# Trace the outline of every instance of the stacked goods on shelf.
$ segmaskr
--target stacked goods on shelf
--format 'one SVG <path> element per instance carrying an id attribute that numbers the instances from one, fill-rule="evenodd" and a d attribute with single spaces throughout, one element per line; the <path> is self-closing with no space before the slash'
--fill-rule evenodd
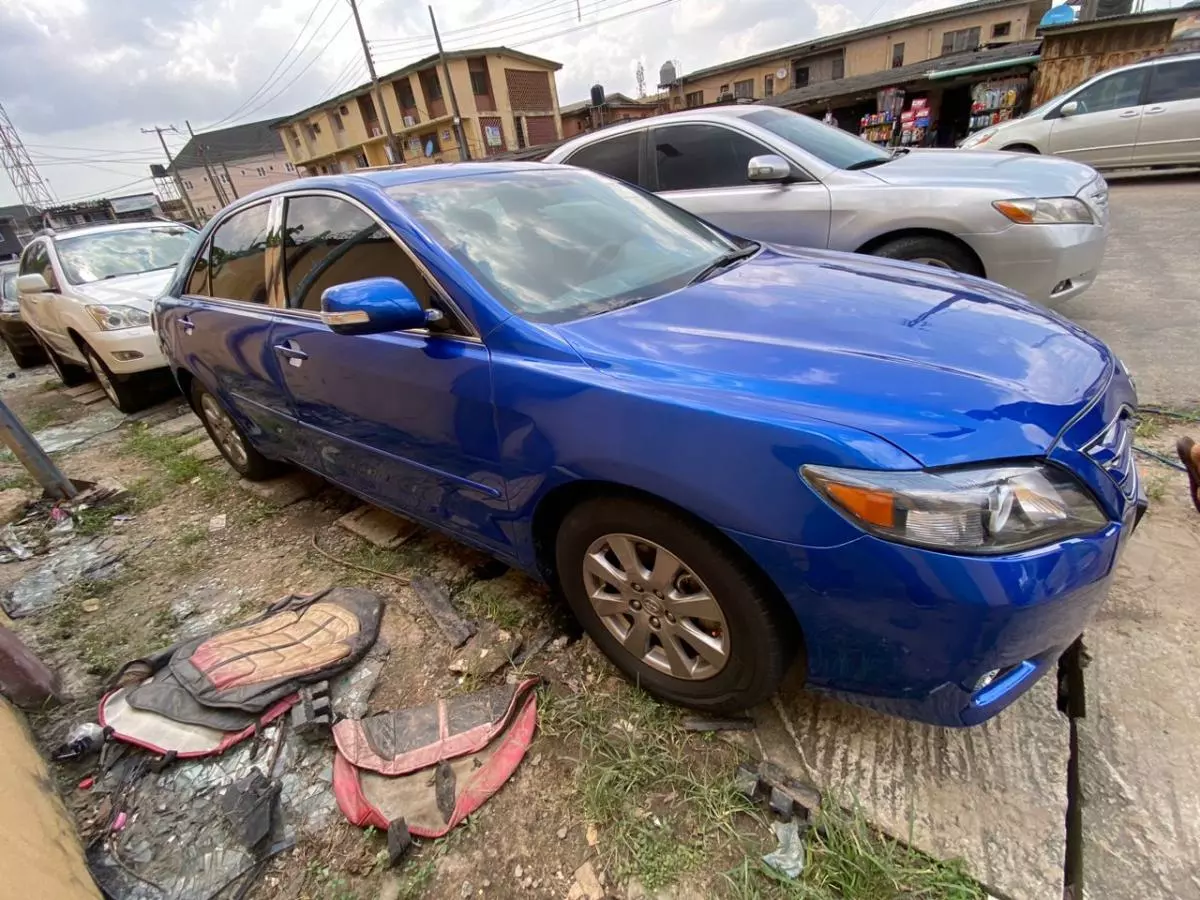
<path id="1" fill-rule="evenodd" d="M 1009 119 L 1016 117 L 1026 98 L 1029 82 L 1026 75 L 994 81 L 984 82 L 974 86 L 972 90 L 972 103 L 969 130 L 976 131 Z"/>

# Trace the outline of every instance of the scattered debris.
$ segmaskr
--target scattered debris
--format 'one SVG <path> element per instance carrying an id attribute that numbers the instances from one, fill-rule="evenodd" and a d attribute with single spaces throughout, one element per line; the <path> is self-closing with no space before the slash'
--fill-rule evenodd
<path id="1" fill-rule="evenodd" d="M 603 900 L 605 893 L 590 861 L 581 865 L 574 873 L 574 880 L 567 894 L 568 900 Z"/>
<path id="2" fill-rule="evenodd" d="M 384 549 L 394 549 L 400 546 L 420 529 L 415 523 L 374 506 L 363 505 L 338 519 L 336 524 L 374 545 Z"/>
<path id="3" fill-rule="evenodd" d="M 109 538 L 95 541 L 74 543 L 53 553 L 47 563 L 38 570 L 23 577 L 13 588 L 9 596 L 0 601 L 8 615 L 15 619 L 27 616 L 51 605 L 66 588 L 83 577 L 99 580 L 113 577 L 119 569 L 120 560 L 129 549 Z"/>
<path id="4" fill-rule="evenodd" d="M 81 607 L 84 612 L 91 613 L 99 611 L 102 605 L 100 599 L 95 597 L 86 599 L 81 603 Z"/>
<path id="5" fill-rule="evenodd" d="M 537 634 L 527 643 L 526 643 L 512 659 L 512 663 L 514 667 L 518 667 L 522 665 L 549 645 L 552 640 L 552 632 L 544 631 Z"/>
<path id="6" fill-rule="evenodd" d="M 370 696 L 375 688 L 391 650 L 389 643 L 381 636 L 376 641 L 364 659 L 348 671 L 334 677 L 331 682 L 330 692 L 332 709 L 335 719 L 360 719 L 367 715 Z"/>
<path id="7" fill-rule="evenodd" d="M 27 548 L 21 541 L 16 532 L 12 524 L 7 524 L 0 532 L 0 539 L 11 553 L 11 560 L 26 560 L 33 557 L 34 553 Z"/>
<path id="8" fill-rule="evenodd" d="M 50 754 L 50 758 L 56 762 L 78 759 L 99 751 L 106 738 L 105 730 L 98 724 L 91 722 L 77 724 L 72 728 L 65 741 Z"/>
<path id="9" fill-rule="evenodd" d="M 298 694 L 299 699 L 291 710 L 291 721 L 294 732 L 303 737 L 308 738 L 321 734 L 332 725 L 331 703 L 329 693 L 329 685 L 326 680 L 318 683 L 301 688 Z"/>
<path id="10" fill-rule="evenodd" d="M 412 845 L 412 839 L 405 820 L 401 818 L 390 822 L 387 829 L 387 849 L 389 866 L 395 867 L 402 859 Z"/>
<path id="11" fill-rule="evenodd" d="M 681 727 L 686 731 L 696 732 L 733 731 L 749 731 L 754 729 L 755 723 L 751 717 L 742 716 L 721 718 L 702 716 L 690 716 L 682 718 Z"/>
<path id="12" fill-rule="evenodd" d="M 599 835 L 597 827 L 594 823 L 588 823 L 586 830 L 586 841 L 589 847 L 594 847 L 598 845 Z"/>
<path id="13" fill-rule="evenodd" d="M 435 623 L 450 643 L 452 648 L 459 648 L 476 633 L 476 626 L 460 617 L 453 607 L 446 591 L 431 579 L 425 576 L 418 576 L 411 579 L 411 585 L 414 592 L 420 600 Z"/>
<path id="14" fill-rule="evenodd" d="M 778 765 L 767 760 L 763 760 L 755 767 L 745 763 L 739 765 L 734 776 L 735 787 L 748 798 L 755 801 L 766 799 L 771 810 L 782 820 L 786 821 L 796 817 L 810 822 L 821 806 L 821 794 L 816 788 L 798 781 L 790 776 Z"/>
<path id="15" fill-rule="evenodd" d="M 805 862 L 804 842 L 797 821 L 792 821 L 772 823 L 778 843 L 777 849 L 763 856 L 764 863 L 794 880 L 802 873 Z"/>
<path id="16" fill-rule="evenodd" d="M 449 665 L 449 669 L 452 673 L 480 678 L 488 677 L 513 660 L 522 643 L 521 636 L 488 624 L 465 649 L 462 655 L 453 660 Z"/>
<path id="17" fill-rule="evenodd" d="M 221 513 L 210 518 L 208 525 L 208 530 L 210 533 L 220 531 L 225 529 L 227 525 L 227 514 Z"/>
<path id="18" fill-rule="evenodd" d="M 275 507 L 282 508 L 312 496 L 322 489 L 323 483 L 318 477 L 306 472 L 294 472 L 282 477 L 260 482 L 254 482 L 243 479 L 238 481 L 238 485 L 259 499 Z"/>

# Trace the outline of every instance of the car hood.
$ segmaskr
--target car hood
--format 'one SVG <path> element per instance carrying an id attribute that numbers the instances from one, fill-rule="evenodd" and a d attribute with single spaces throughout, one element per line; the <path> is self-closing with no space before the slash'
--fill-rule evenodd
<path id="1" fill-rule="evenodd" d="M 1091 167 L 1065 159 L 1028 154 L 957 150 L 917 149 L 900 155 L 893 160 L 864 171 L 889 184 L 911 186 L 952 187 L 996 187 L 1008 198 L 1074 196 L 1098 176 Z"/>
<path id="2" fill-rule="evenodd" d="M 925 467 L 1046 454 L 1070 421 L 1106 386 L 1114 366 L 1105 344 L 1071 323 L 992 283 L 927 267 L 838 253 L 774 248 L 717 277 L 649 301 L 557 327 L 587 363 L 618 378 L 649 378 L 660 382 L 664 392 L 681 387 L 680 395 L 713 403 L 711 391 L 722 391 L 735 406 L 749 412 L 755 403 L 768 403 L 799 419 L 831 422 L 869 432 L 899 447 Z"/>
<path id="3" fill-rule="evenodd" d="M 74 286 L 73 292 L 92 302 L 130 305 L 148 312 L 152 309 L 153 301 L 164 293 L 174 274 L 174 268 L 116 277 L 86 284 Z"/>

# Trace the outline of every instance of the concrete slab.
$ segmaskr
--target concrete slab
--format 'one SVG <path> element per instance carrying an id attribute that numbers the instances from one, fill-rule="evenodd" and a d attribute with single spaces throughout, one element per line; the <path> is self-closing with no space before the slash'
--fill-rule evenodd
<path id="1" fill-rule="evenodd" d="M 89 393 L 95 390 L 101 390 L 95 382 L 90 381 L 73 387 L 65 387 L 61 389 L 63 393 L 70 397 L 75 398 Z"/>
<path id="2" fill-rule="evenodd" d="M 92 389 L 86 392 L 73 395 L 72 399 L 83 405 L 92 405 L 101 401 L 107 400 L 107 396 L 102 389 L 95 385 L 91 385 Z"/>
<path id="3" fill-rule="evenodd" d="M 205 438 L 198 443 L 184 450 L 182 454 L 188 456 L 206 462 L 222 458 L 218 447 L 209 439 Z"/>
<path id="4" fill-rule="evenodd" d="M 1090 659 L 1084 671 L 1086 715 L 1077 721 L 1082 802 L 1084 897 L 1093 900 L 1174 900 L 1200 898 L 1200 695 L 1195 688 L 1200 671 L 1200 609 L 1195 602 L 1200 571 L 1200 520 L 1186 503 L 1183 482 L 1153 507 L 1125 549 L 1111 593 L 1084 638 Z"/>
<path id="5" fill-rule="evenodd" d="M 312 496 L 323 487 L 324 482 L 316 476 L 306 472 L 294 472 L 282 477 L 260 482 L 252 482 L 241 478 L 238 483 L 241 487 L 268 504 L 278 507 L 284 507 Z"/>
<path id="6" fill-rule="evenodd" d="M 156 437 L 176 437 L 188 434 L 203 427 L 199 418 L 190 412 L 183 415 L 151 427 L 149 432 Z"/>
<path id="7" fill-rule="evenodd" d="M 338 519 L 336 524 L 375 545 L 384 549 L 394 549 L 402 544 L 418 531 L 418 526 L 413 522 L 371 505 L 363 505 Z"/>
<path id="8" fill-rule="evenodd" d="M 1056 708 L 1056 686 L 1053 678 L 1040 681 L 1023 698 L 993 720 L 973 729 L 943 729 L 891 718 L 795 688 L 785 688 L 773 704 L 755 709 L 756 729 L 752 736 L 767 758 L 784 766 L 794 776 L 813 784 L 848 806 L 858 802 L 870 823 L 939 859 L 962 858 L 971 874 L 991 890 L 1018 900 L 1058 900 L 1062 897 L 1070 726 Z"/>

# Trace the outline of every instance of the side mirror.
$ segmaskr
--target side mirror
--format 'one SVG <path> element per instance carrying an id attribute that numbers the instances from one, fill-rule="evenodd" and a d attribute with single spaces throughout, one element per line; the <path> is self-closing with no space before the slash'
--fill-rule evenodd
<path id="1" fill-rule="evenodd" d="M 792 174 L 791 165 L 781 156 L 771 154 L 752 157 L 748 163 L 748 180 L 759 182 L 781 182 L 787 180 Z"/>
<path id="2" fill-rule="evenodd" d="M 441 317 L 437 311 L 424 309 L 407 285 L 392 277 L 373 277 L 334 286 L 325 290 L 321 295 L 322 320 L 330 329 L 339 334 L 356 335 L 371 334 L 419 328 Z"/>
<path id="3" fill-rule="evenodd" d="M 1069 101 L 1061 106 L 1059 109 L 1060 116 L 1067 117 L 1074 115 L 1080 111 L 1079 103 L 1075 101 Z"/>
<path id="4" fill-rule="evenodd" d="M 19 293 L 24 294 L 42 293 L 49 292 L 51 288 L 43 274 L 37 273 L 26 273 L 28 274 L 19 275 L 17 281 L 17 288 Z"/>

